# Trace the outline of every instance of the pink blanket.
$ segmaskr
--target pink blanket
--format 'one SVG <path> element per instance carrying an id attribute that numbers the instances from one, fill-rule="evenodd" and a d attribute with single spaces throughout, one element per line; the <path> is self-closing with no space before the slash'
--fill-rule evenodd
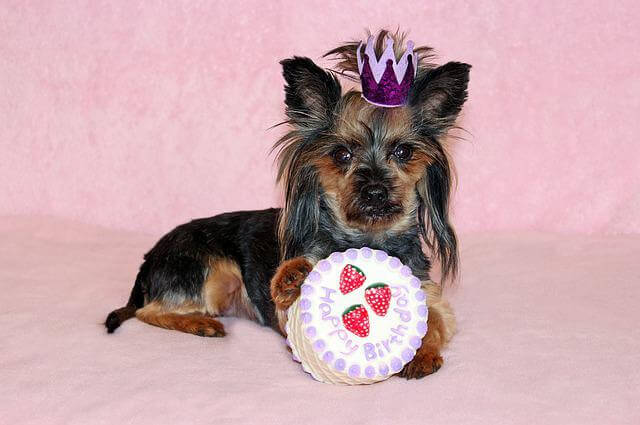
<path id="1" fill-rule="evenodd" d="M 165 424 L 288 423 L 419 424 L 640 424 L 639 392 L 640 384 L 640 334 L 638 330 L 640 295 L 640 236 L 587 237 L 534 234 L 468 235 L 462 237 L 463 280 L 458 287 L 449 292 L 459 317 L 460 331 L 445 354 L 445 365 L 437 374 L 415 382 L 396 378 L 372 386 L 340 387 L 315 382 L 291 361 L 281 338 L 272 331 L 240 319 L 223 319 L 230 335 L 223 339 L 202 338 L 155 328 L 132 319 L 113 335 L 107 335 L 101 323 L 107 312 L 126 301 L 140 258 L 156 237 L 113 231 L 49 219 L 4 218 L 0 219 L 0 423 L 5 424 Z"/>

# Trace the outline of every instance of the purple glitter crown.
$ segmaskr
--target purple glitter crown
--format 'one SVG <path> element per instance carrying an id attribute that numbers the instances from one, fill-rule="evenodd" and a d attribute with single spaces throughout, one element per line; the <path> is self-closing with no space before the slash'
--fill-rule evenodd
<path id="1" fill-rule="evenodd" d="M 408 41 L 406 50 L 400 60 L 396 62 L 392 38 L 386 38 L 386 47 L 380 58 L 376 59 L 374 48 L 374 38 L 372 35 L 367 41 L 364 54 L 361 54 L 363 42 L 358 46 L 357 53 L 358 67 L 362 85 L 362 96 L 369 102 L 377 106 L 388 107 L 396 107 L 405 105 L 417 71 L 415 57 L 413 50 L 414 45 L 413 41 Z"/>

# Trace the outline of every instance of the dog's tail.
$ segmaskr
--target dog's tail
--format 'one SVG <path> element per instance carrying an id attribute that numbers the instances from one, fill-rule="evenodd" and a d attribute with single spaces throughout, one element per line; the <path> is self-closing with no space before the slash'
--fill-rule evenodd
<path id="1" fill-rule="evenodd" d="M 136 310 L 144 306 L 143 279 L 143 270 L 140 270 L 137 276 L 128 302 L 126 306 L 117 309 L 108 314 L 104 324 L 108 333 L 112 333 L 125 321 L 135 316 Z"/>

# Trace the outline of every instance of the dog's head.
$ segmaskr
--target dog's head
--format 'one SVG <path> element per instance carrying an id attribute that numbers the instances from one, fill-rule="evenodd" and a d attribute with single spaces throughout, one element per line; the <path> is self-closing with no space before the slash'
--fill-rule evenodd
<path id="1" fill-rule="evenodd" d="M 308 58 L 296 57 L 282 61 L 286 98 L 286 112 L 292 129 L 275 145 L 279 150 L 279 178 L 285 185 L 285 205 L 281 219 L 280 234 L 285 255 L 292 256 L 291 246 L 310 239 L 318 227 L 321 214 L 325 211 L 331 215 L 338 232 L 375 234 L 383 237 L 404 232 L 411 226 L 418 226 L 426 243 L 440 259 L 444 275 L 455 274 L 457 266 L 457 246 L 455 234 L 448 218 L 452 171 L 443 141 L 466 100 L 470 65 L 452 62 L 439 67 L 427 64 L 430 48 L 414 49 L 418 55 L 418 71 L 406 106 L 393 108 L 377 107 L 363 99 L 360 93 L 352 90 L 343 95 L 341 86 L 334 74 L 321 69 Z M 328 52 L 340 59 L 337 70 L 344 75 L 357 75 L 356 51 L 358 43 L 350 43 Z M 390 34 L 382 31 L 377 38 L 377 55 L 381 54 L 382 40 Z M 394 48 L 402 49 L 402 36 L 394 35 Z"/>

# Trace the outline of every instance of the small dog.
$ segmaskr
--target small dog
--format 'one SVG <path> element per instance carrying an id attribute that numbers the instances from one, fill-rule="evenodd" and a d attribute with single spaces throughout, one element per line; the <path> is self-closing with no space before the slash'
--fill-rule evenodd
<path id="1" fill-rule="evenodd" d="M 452 171 L 444 144 L 445 136 L 454 123 L 466 99 L 470 65 L 452 61 L 439 67 L 429 63 L 432 49 L 424 47 L 415 48 L 415 77 L 404 106 L 391 108 L 376 106 L 367 101 L 359 91 L 351 90 L 343 94 L 336 74 L 351 77 L 357 75 L 362 45 L 352 42 L 332 50 L 325 55 L 338 60 L 335 73 L 324 71 L 308 58 L 296 57 L 282 61 L 287 122 L 292 129 L 273 146 L 278 150 L 278 181 L 284 184 L 285 201 L 284 208 L 227 213 L 183 224 L 162 237 L 144 257 L 127 305 L 108 314 L 105 325 L 110 334 L 124 321 L 134 316 L 149 324 L 202 336 L 221 337 L 226 333 L 216 316 L 241 316 L 272 327 L 283 334 L 287 308 L 299 297 L 301 284 L 316 262 L 333 252 L 365 246 L 386 251 L 411 268 L 414 275 L 422 279 L 428 294 L 428 331 L 415 357 L 399 374 L 407 378 L 420 378 L 438 370 L 443 362 L 440 352 L 455 332 L 455 319 L 447 302 L 442 299 L 440 287 L 429 280 L 430 262 L 422 248 L 423 241 L 431 253 L 440 260 L 443 279 L 455 279 L 458 263 L 457 240 L 448 216 Z M 380 58 L 385 42 L 392 43 L 396 58 L 400 57 L 405 36 L 382 31 L 375 38 L 375 54 Z"/>

